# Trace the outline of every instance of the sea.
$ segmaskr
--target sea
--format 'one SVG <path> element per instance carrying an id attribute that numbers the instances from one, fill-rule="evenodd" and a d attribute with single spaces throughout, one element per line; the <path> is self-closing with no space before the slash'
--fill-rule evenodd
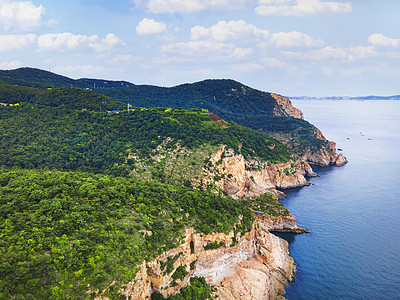
<path id="1" fill-rule="evenodd" d="M 400 299 L 400 101 L 310 100 L 297 100 L 292 103 L 304 112 L 305 119 L 319 128 L 328 139 L 337 142 L 338 152 L 343 153 L 349 162 L 344 167 L 313 167 L 320 177 L 310 178 L 311 186 L 286 191 L 287 197 L 281 200 L 297 219 L 298 226 L 309 229 L 311 233 L 302 235 L 284 234 L 284 238 L 288 240 L 290 252 L 296 263 L 296 281 L 288 285 L 284 296 L 289 300 L 302 299 L 306 300 L 319 299 Z"/>

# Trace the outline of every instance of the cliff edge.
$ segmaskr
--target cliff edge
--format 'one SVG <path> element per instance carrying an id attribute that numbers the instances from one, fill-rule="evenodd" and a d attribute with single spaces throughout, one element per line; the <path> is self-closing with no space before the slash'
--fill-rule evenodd
<path id="1" fill-rule="evenodd" d="M 319 129 L 315 128 L 314 134 L 316 139 L 322 142 L 320 147 L 305 147 L 306 150 L 300 151 L 303 160 L 308 163 L 320 166 L 342 166 L 349 162 L 346 159 L 343 154 L 338 154 L 336 150 L 336 143 L 331 141 L 327 140 Z M 277 104 L 274 108 L 273 114 L 278 117 L 289 116 L 298 119 L 304 120 L 304 116 L 303 112 L 299 109 L 294 107 L 290 100 L 286 97 L 277 94 L 271 93 L 269 94 L 275 99 Z M 278 133 L 276 137 L 287 144 L 291 145 L 290 141 L 294 138 L 292 137 L 284 137 Z"/>
<path id="2" fill-rule="evenodd" d="M 277 106 L 275 107 L 273 112 L 274 116 L 289 116 L 303 120 L 304 120 L 304 116 L 303 112 L 299 109 L 294 107 L 291 102 L 288 98 L 278 94 L 270 93 L 271 96 L 276 100 Z"/>
<path id="3" fill-rule="evenodd" d="M 219 150 L 212 154 L 210 158 L 211 167 L 205 166 L 203 170 L 209 180 L 203 182 L 207 185 L 211 184 L 209 181 L 219 178 L 215 183 L 220 189 L 224 190 L 232 197 L 236 199 L 244 197 L 256 197 L 268 192 L 272 192 L 279 197 L 283 197 L 285 195 L 276 189 L 286 189 L 306 186 L 310 184 L 305 177 L 313 177 L 317 176 L 308 163 L 300 160 L 298 160 L 271 166 L 266 163 L 255 160 L 251 161 L 247 160 L 240 154 L 235 154 L 232 149 L 226 149 L 226 145 L 221 145 Z"/>
<path id="4" fill-rule="evenodd" d="M 322 132 L 317 128 L 317 138 L 325 143 L 326 143 L 326 147 L 322 147 L 318 149 L 310 150 L 312 149 L 307 149 L 304 154 L 302 158 L 303 160 L 312 164 L 325 167 L 328 166 L 343 166 L 349 162 L 343 154 L 338 154 L 336 150 L 336 143 L 328 140 L 323 136 Z"/>
<path id="5" fill-rule="evenodd" d="M 282 298 L 285 284 L 294 280 L 294 260 L 289 256 L 288 243 L 272 234 L 271 231 L 280 229 L 288 224 L 292 224 L 286 230 L 303 230 L 295 225 L 295 218 L 292 216 L 280 218 L 258 216 L 251 231 L 241 236 L 233 231 L 228 234 L 220 233 L 206 235 L 197 233 L 191 228 L 186 230 L 184 241 L 181 245 L 162 254 L 152 261 L 142 263 L 136 277 L 119 291 L 120 294 L 133 299 L 146 299 L 154 293 L 161 293 L 165 298 L 177 292 L 188 284 L 191 277 L 204 277 L 207 283 L 215 287 L 219 299 L 275 299 Z M 188 274 L 183 278 L 178 280 L 173 284 L 173 275 L 177 269 L 183 267 Z M 218 242 L 221 246 L 217 249 L 205 250 L 207 245 Z M 173 266 L 167 274 L 164 269 L 164 264 L 174 260 Z M 107 299 L 102 291 L 95 294 L 101 299 Z M 233 245 L 236 238 L 238 240 L 237 244 Z"/>

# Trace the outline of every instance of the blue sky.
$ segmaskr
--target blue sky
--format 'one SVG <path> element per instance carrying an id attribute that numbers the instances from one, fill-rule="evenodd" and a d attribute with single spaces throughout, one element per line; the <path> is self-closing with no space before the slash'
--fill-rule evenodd
<path id="1" fill-rule="evenodd" d="M 149 84 L 169 86 L 211 78 L 231 78 L 255 88 L 288 96 L 352 96 L 376 94 L 383 95 L 400 94 L 400 0 L 392 0 L 208 0 L 71 0 L 67 1 L 47 0 L 18 1 L 13 0 L 0 0 L 0 69 L 11 69 L 23 66 L 36 67 L 74 78 L 85 77 L 124 80 L 137 84 Z"/>

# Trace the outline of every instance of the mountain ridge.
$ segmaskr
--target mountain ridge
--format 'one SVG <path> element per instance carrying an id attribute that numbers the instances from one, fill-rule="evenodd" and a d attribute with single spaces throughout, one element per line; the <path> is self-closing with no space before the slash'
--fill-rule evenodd
<path id="1" fill-rule="evenodd" d="M 296 225 L 296 220 L 278 199 L 284 193 L 275 190 L 309 185 L 305 177 L 316 176 L 306 160 L 323 165 L 337 164 L 338 157 L 334 150 L 334 143 L 327 141 L 316 127 L 302 119 L 302 112 L 295 109 L 286 97 L 258 91 L 233 80 L 210 80 L 168 88 L 148 86 L 119 86 L 120 82 L 112 82 L 117 87 L 92 89 L 85 86 L 102 80 L 75 80 L 45 71 L 26 68 L 0 76 L 0 234 L 0 254 L 4 262 L 0 266 L 0 298 L 77 299 L 117 299 L 123 295 L 137 299 L 200 299 L 209 298 L 216 293 L 225 298 L 232 298 L 239 293 L 253 298 L 255 289 L 261 298 L 277 299 L 283 292 L 283 285 L 294 278 L 294 262 L 289 256 L 287 243 L 274 236 L 270 231 L 306 232 Z M 130 99 L 134 93 L 135 99 L 126 110 L 113 110 L 123 105 L 122 98 Z M 70 87 L 71 82 L 82 84 L 82 88 Z M 261 269 L 264 279 L 258 282 Z M 232 120 L 237 120 L 248 127 L 237 124 Z M 191 276 L 201 276 L 192 282 Z M 274 136 L 286 142 L 281 144 Z"/>
<path id="2" fill-rule="evenodd" d="M 25 67 L 11 70 L 0 70 L 0 82 L 2 79 L 6 83 L 13 83 L 22 85 L 26 84 L 26 86 L 41 88 L 52 87 L 60 87 L 89 88 L 104 88 L 126 86 L 131 86 L 135 84 L 125 81 L 119 81 L 100 79 L 83 78 L 73 79 L 66 76 L 56 74 L 52 72 L 35 68 Z"/>
<path id="3" fill-rule="evenodd" d="M 16 70 L 0 71 L 0 80 L 11 85 L 13 81 L 22 85 L 45 89 L 52 87 L 69 87 L 74 84 L 78 84 L 84 89 L 90 89 L 96 92 L 130 105 L 149 108 L 160 107 L 180 108 L 189 109 L 194 108 L 205 109 L 215 114 L 226 121 L 232 121 L 240 125 L 260 131 L 276 138 L 285 143 L 306 161 L 324 166 L 334 164 L 339 156 L 333 146 L 323 136 L 317 128 L 302 118 L 302 113 L 294 107 L 288 98 L 278 95 L 254 89 L 232 79 L 208 79 L 193 83 L 186 83 L 172 87 L 161 87 L 149 85 L 136 85 L 121 81 L 110 81 L 95 79 L 72 79 L 46 71 L 32 68 L 21 68 Z M 103 82 L 106 87 L 99 87 L 93 88 L 96 82 Z"/>

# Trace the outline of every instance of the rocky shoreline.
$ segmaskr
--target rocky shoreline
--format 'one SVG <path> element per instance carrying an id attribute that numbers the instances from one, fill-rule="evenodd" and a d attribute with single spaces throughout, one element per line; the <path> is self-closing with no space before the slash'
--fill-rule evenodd
<path id="1" fill-rule="evenodd" d="M 299 233 L 308 232 L 296 225 L 296 219 L 292 216 L 275 218 L 267 215 L 261 215 L 254 213 L 256 220 L 251 231 L 240 237 L 240 233 L 235 237 L 233 231 L 228 234 L 220 233 L 206 235 L 197 233 L 192 228 L 186 231 L 184 241 L 181 245 L 162 254 L 152 261 L 141 263 L 139 271 L 134 279 L 118 292 L 123 295 L 132 299 L 147 299 L 152 293 L 157 292 L 166 297 L 175 293 L 188 284 L 191 277 L 204 277 L 209 284 L 215 287 L 219 299 L 282 299 L 285 285 L 294 280 L 294 260 L 289 256 L 288 243 L 274 235 L 271 231 L 287 231 Z M 177 268 L 182 266 L 189 272 L 182 280 L 178 280 L 178 285 L 171 287 L 172 275 Z M 180 257 L 175 261 L 173 269 L 170 273 L 166 274 L 162 270 L 161 264 L 178 255 Z M 223 242 L 223 246 L 217 249 L 205 250 L 204 246 L 214 242 Z M 234 238 L 238 238 L 238 242 L 235 246 L 231 246 Z M 190 271 L 189 264 L 194 264 L 195 268 Z M 105 299 L 103 295 L 98 295 L 99 298 Z"/>
<path id="2" fill-rule="evenodd" d="M 294 281 L 294 261 L 290 256 L 288 243 L 271 232 L 278 232 L 307 233 L 308 230 L 297 226 L 294 215 L 276 217 L 252 211 L 256 219 L 251 230 L 242 236 L 240 232 L 236 233 L 232 230 L 229 234 L 219 233 L 214 233 L 207 235 L 198 233 L 192 228 L 187 229 L 183 236 L 182 244 L 178 247 L 165 252 L 151 261 L 144 261 L 140 266 L 135 278 L 120 290 L 120 294 L 132 299 L 148 299 L 154 293 L 161 293 L 165 298 L 178 292 L 189 283 L 191 277 L 204 277 L 207 283 L 215 287 L 218 299 L 283 299 L 284 289 L 288 283 Z M 284 193 L 279 190 L 310 185 L 306 178 L 318 176 L 312 169 L 309 163 L 301 160 L 272 166 L 264 165 L 256 165 L 258 170 L 250 170 L 249 165 L 254 166 L 254 162 L 247 162 L 242 155 L 237 155 L 221 146 L 219 151 L 213 154 L 210 159 L 214 167 L 205 171 L 209 178 L 213 178 L 215 174 L 232 176 L 223 176 L 215 183 L 219 188 L 225 190 L 232 198 L 255 197 L 271 191 L 279 198 L 284 197 Z M 188 273 L 183 279 L 173 280 L 172 276 L 179 267 L 184 268 Z M 213 243 L 222 244 L 218 249 L 205 250 L 205 246 Z M 164 266 L 168 261 L 174 261 L 173 266 L 167 273 Z M 103 293 L 97 292 L 97 299 L 107 299 Z"/>
<path id="3" fill-rule="evenodd" d="M 290 256 L 288 243 L 271 232 L 278 232 L 307 233 L 308 230 L 297 226 L 295 217 L 291 215 L 276 217 L 267 214 L 252 212 L 256 219 L 251 230 L 243 235 L 232 231 L 228 234 L 220 233 L 214 233 L 207 235 L 198 233 L 192 228 L 187 229 L 183 236 L 182 244 L 178 247 L 165 252 L 151 261 L 144 261 L 140 266 L 135 278 L 119 290 L 120 294 L 132 299 L 149 299 L 153 293 L 161 293 L 165 298 L 178 292 L 189 283 L 191 277 L 204 277 L 207 283 L 215 287 L 218 299 L 283 299 L 284 289 L 286 285 L 294 280 L 294 261 Z M 214 178 L 217 173 L 221 179 L 215 182 L 218 188 L 225 190 L 232 198 L 255 197 L 272 191 L 279 199 L 286 195 L 280 190 L 310 185 L 306 178 L 318 176 L 312 169 L 310 163 L 321 165 L 342 165 L 348 162 L 341 154 L 311 155 L 304 161 L 298 160 L 272 166 L 254 161 L 246 161 L 242 155 L 236 154 L 231 150 L 222 145 L 218 151 L 211 156 L 212 167 L 203 170 L 207 178 Z M 172 276 L 178 268 L 184 268 L 188 274 L 182 279 L 173 280 Z M 206 250 L 205 246 L 212 243 L 217 243 L 222 246 L 216 249 Z M 173 261 L 173 265 L 167 273 L 164 266 L 168 261 Z M 107 299 L 102 292 L 96 291 L 97 299 Z"/>
<path id="4" fill-rule="evenodd" d="M 308 233 L 308 230 L 297 226 L 295 217 L 291 215 L 277 217 L 253 211 L 256 220 L 251 230 L 243 235 L 233 231 L 228 234 L 214 233 L 208 235 L 196 233 L 193 228 L 186 230 L 183 243 L 179 247 L 169 250 L 151 261 L 143 262 L 134 280 L 120 290 L 120 294 L 136 299 L 147 299 L 154 292 L 160 293 L 165 297 L 176 293 L 190 282 L 190 277 L 204 277 L 208 284 L 214 286 L 219 299 L 283 299 L 284 289 L 288 283 L 294 281 L 294 260 L 290 257 L 288 242 L 276 236 L 272 232 Z M 202 172 L 205 176 L 204 187 L 213 184 L 235 199 L 246 197 L 253 198 L 271 191 L 279 198 L 286 196 L 281 190 L 311 185 L 306 178 L 318 176 L 312 169 L 311 165 L 328 166 L 342 166 L 347 163 L 347 159 L 336 151 L 336 143 L 328 141 L 317 129 L 318 138 L 327 142 L 328 146 L 312 152 L 307 150 L 300 159 L 272 166 L 258 161 L 248 161 L 241 155 L 223 145 L 210 157 L 211 167 L 203 168 Z M 293 107 L 287 98 L 277 95 L 273 95 L 280 107 L 273 112 L 277 115 L 289 115 L 300 119 L 304 118 L 301 111 Z M 171 275 L 180 267 L 184 267 L 188 273 L 182 280 L 178 280 L 176 286 L 170 286 L 173 281 Z M 162 265 L 176 257 L 172 271 L 166 274 Z M 211 243 L 217 243 L 223 245 L 217 249 L 205 250 L 205 246 Z M 214 182 L 213 178 L 221 178 Z"/>
<path id="5" fill-rule="evenodd" d="M 308 162 L 300 160 L 279 164 L 271 166 L 267 164 L 256 161 L 248 161 L 240 154 L 236 154 L 230 149 L 227 150 L 225 145 L 222 145 L 218 151 L 211 155 L 212 168 L 202 170 L 207 178 L 214 178 L 217 174 L 221 179 L 215 182 L 219 188 L 226 191 L 232 198 L 237 199 L 245 197 L 256 197 L 271 191 L 280 198 L 284 197 L 284 193 L 277 190 L 307 186 L 309 183 L 306 178 L 318 176 L 312 169 Z M 210 183 L 206 182 L 206 185 Z"/>

